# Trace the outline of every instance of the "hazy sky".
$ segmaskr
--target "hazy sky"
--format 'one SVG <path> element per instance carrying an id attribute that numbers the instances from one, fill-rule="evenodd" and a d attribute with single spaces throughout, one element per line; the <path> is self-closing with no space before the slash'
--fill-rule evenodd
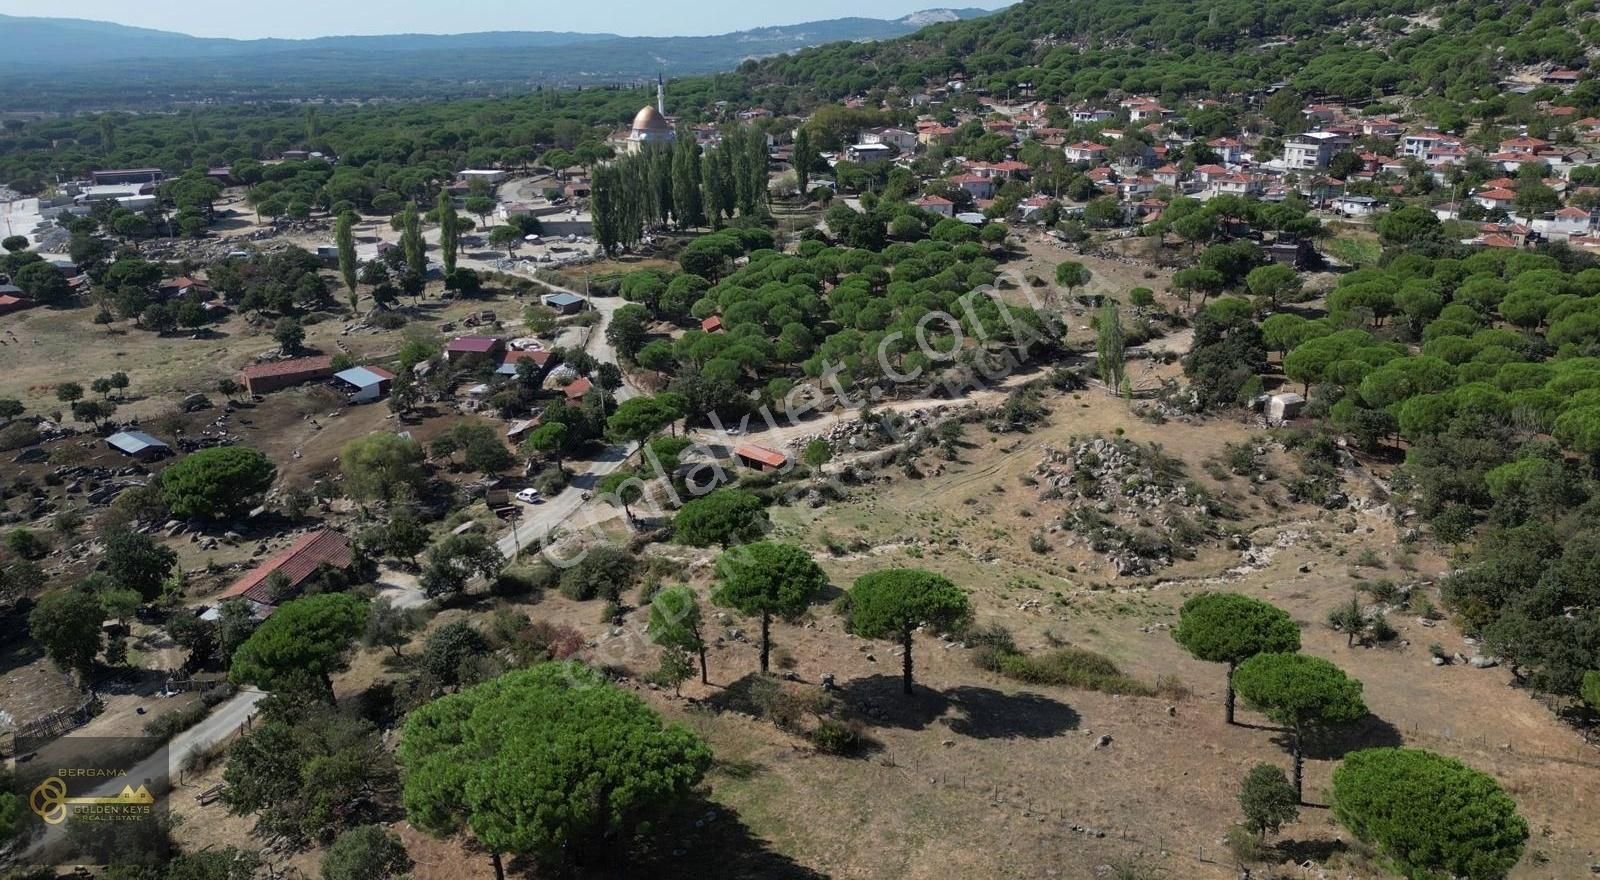
<path id="1" fill-rule="evenodd" d="M 713 34 L 764 26 L 851 16 L 894 18 L 925 8 L 975 6 L 993 9 L 1011 0 L 974 0 L 942 3 L 938 0 L 810 0 L 802 5 L 765 0 L 580 0 L 576 3 L 547 0 L 470 0 L 464 3 L 444 3 L 437 0 L 247 0 L 133 0 L 0 0 L 0 14 L 91 19 L 206 36 L 246 38 L 265 37 L 297 38 L 344 34 L 453 33 L 499 30 L 539 30 L 619 33 L 623 35 L 692 35 Z"/>

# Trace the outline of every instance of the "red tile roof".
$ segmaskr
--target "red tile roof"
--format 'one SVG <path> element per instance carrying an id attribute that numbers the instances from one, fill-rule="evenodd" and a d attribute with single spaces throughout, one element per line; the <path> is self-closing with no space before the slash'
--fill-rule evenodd
<path id="1" fill-rule="evenodd" d="M 734 451 L 735 457 L 742 459 L 749 459 L 771 467 L 781 467 L 788 461 L 787 456 L 781 452 L 755 444 L 745 444 L 737 447 Z"/>
<path id="2" fill-rule="evenodd" d="M 241 370 L 241 374 L 248 379 L 257 379 L 272 376 L 288 376 L 302 374 L 311 374 L 332 369 L 332 357 L 323 355 L 265 362 L 248 365 Z"/>
<path id="3" fill-rule="evenodd" d="M 593 386 L 590 380 L 585 377 L 579 377 L 564 387 L 563 391 L 568 401 L 576 401 L 581 399 Z"/>
<path id="4" fill-rule="evenodd" d="M 451 340 L 447 347 L 447 351 L 465 353 L 490 353 L 501 344 L 501 340 L 495 337 L 481 336 L 463 336 Z"/>
<path id="5" fill-rule="evenodd" d="M 241 597 L 263 605 L 273 605 L 266 580 L 275 572 L 283 572 L 291 589 L 297 587 L 324 564 L 339 568 L 345 568 L 352 564 L 353 556 L 349 541 L 340 533 L 331 529 L 322 529 L 302 536 L 287 548 L 243 576 L 222 592 L 221 598 Z"/>
<path id="6" fill-rule="evenodd" d="M 723 329 L 723 323 L 720 317 L 714 315 L 708 317 L 701 322 L 701 329 L 705 332 L 710 333 L 719 331 Z"/>
<path id="7" fill-rule="evenodd" d="M 550 358 L 551 354 L 548 350 L 513 350 L 506 353 L 503 361 L 503 365 L 510 365 L 514 366 L 518 363 L 525 360 L 531 361 L 538 366 L 544 366 Z"/>

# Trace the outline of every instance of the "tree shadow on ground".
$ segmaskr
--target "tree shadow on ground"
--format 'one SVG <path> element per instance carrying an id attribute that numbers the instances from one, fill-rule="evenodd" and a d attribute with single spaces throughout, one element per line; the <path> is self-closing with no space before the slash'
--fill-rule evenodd
<path id="1" fill-rule="evenodd" d="M 24 598 L 0 616 L 0 674 L 5 674 L 38 661 L 44 656 L 42 648 L 30 635 L 27 620 L 34 604 L 30 599 Z"/>
<path id="2" fill-rule="evenodd" d="M 1282 839 L 1270 845 L 1270 849 L 1285 861 L 1291 861 L 1297 864 L 1303 864 L 1308 861 L 1323 865 L 1336 855 L 1349 851 L 1349 846 L 1345 841 L 1334 839 L 1312 839 L 1308 840 Z"/>
<path id="3" fill-rule="evenodd" d="M 1006 693 L 985 687 L 963 686 L 941 692 L 918 686 L 912 696 L 903 695 L 900 676 L 881 674 L 850 681 L 841 687 L 840 696 L 856 715 L 872 725 L 920 730 L 941 721 L 954 733 L 978 739 L 1047 738 L 1078 728 L 1081 718 L 1073 708 L 1048 697 L 1030 692 Z"/>
<path id="4" fill-rule="evenodd" d="M 1369 715 L 1360 722 L 1335 728 L 1305 738 L 1304 747 L 1305 757 L 1309 760 L 1339 760 L 1350 752 L 1370 748 L 1403 746 L 1404 740 L 1400 730 L 1393 725 L 1374 715 Z M 1287 733 L 1274 739 L 1287 749 L 1291 744 Z"/>
<path id="5" fill-rule="evenodd" d="M 631 849 L 626 863 L 585 870 L 581 876 L 611 880 L 632 880 L 647 876 L 655 880 L 729 880 L 760 877 L 764 880 L 827 880 L 827 875 L 800 864 L 788 856 L 775 850 L 769 842 L 750 829 L 737 812 L 724 805 L 697 798 L 689 801 L 658 824 L 656 832 L 637 841 Z"/>

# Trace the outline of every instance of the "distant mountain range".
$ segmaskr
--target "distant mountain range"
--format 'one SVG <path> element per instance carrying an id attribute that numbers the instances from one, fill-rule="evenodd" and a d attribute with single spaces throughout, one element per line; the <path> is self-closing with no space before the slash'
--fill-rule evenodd
<path id="1" fill-rule="evenodd" d="M 463 94 L 539 85 L 599 84 L 652 78 L 658 70 L 672 77 L 732 69 L 744 61 L 840 41 L 880 40 L 909 34 L 929 25 L 989 15 L 989 9 L 929 9 L 894 20 L 845 18 L 698 37 L 628 37 L 611 34 L 534 31 L 430 35 L 336 36 L 302 40 L 208 38 L 81 19 L 0 17 L 0 109 L 21 109 L 48 96 L 95 104 L 123 96 L 134 103 L 240 97 L 374 97 L 453 92 L 452 84 L 473 84 Z"/>

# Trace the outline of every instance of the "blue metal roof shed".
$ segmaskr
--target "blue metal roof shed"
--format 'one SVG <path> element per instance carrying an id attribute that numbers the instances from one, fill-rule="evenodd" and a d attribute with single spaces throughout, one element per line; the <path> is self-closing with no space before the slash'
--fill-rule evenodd
<path id="1" fill-rule="evenodd" d="M 359 389 L 374 386 L 393 377 L 381 375 L 365 367 L 354 367 L 337 373 L 334 378 L 345 382 Z"/>
<path id="2" fill-rule="evenodd" d="M 138 431 L 126 431 L 114 434 L 107 439 L 107 444 L 121 453 L 132 456 L 141 456 L 171 452 L 168 444 L 146 433 Z"/>

